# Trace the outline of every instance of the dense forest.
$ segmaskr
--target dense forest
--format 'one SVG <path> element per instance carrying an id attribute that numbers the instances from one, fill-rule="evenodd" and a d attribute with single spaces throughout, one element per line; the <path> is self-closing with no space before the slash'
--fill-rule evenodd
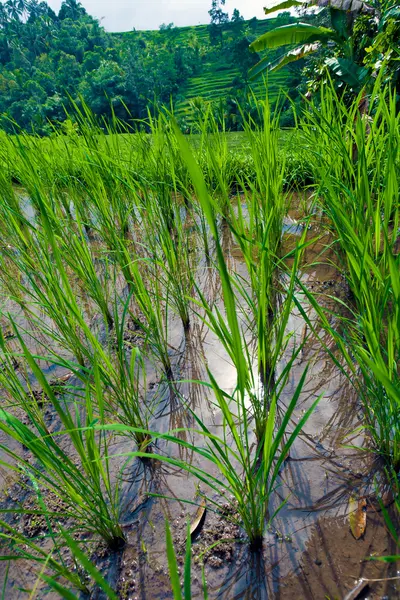
<path id="1" fill-rule="evenodd" d="M 196 120 L 201 121 L 205 111 L 210 108 L 219 122 L 223 119 L 226 127 L 235 130 L 241 129 L 243 111 L 252 115 L 255 98 L 266 98 L 265 79 L 261 76 L 253 83 L 250 74 L 258 69 L 258 64 L 264 65 L 270 99 L 274 101 L 282 89 L 281 126 L 294 126 L 292 105 L 299 105 L 303 96 L 314 94 L 322 83 L 332 79 L 340 95 L 349 93 L 349 99 L 364 86 L 371 86 L 379 74 L 383 83 L 391 82 L 400 92 L 399 55 L 400 8 L 391 2 L 374 2 L 375 8 L 366 4 L 361 13 L 333 11 L 334 18 L 325 10 L 310 13 L 297 6 L 298 18 L 285 11 L 274 18 L 244 20 L 236 8 L 229 17 L 222 0 L 211 0 L 209 25 L 177 28 L 172 24 L 162 24 L 157 31 L 132 31 L 118 34 L 107 32 L 77 0 L 64 0 L 57 15 L 46 3 L 35 0 L 8 0 L 0 5 L 0 128 L 9 132 L 24 130 L 46 136 L 60 126 L 67 132 L 73 125 L 76 109 L 86 105 L 98 117 L 106 121 L 115 116 L 137 124 L 160 106 L 173 107 L 183 131 L 196 131 Z M 303 44 L 294 49 L 296 42 Z"/>
<path id="2" fill-rule="evenodd" d="M 57 15 L 46 3 L 35 0 L 10 0 L 0 5 L 0 99 L 1 127 L 8 132 L 18 128 L 43 134 L 50 133 L 55 123 L 70 122 L 65 111 L 71 112 L 71 102 L 79 104 L 83 101 L 96 115 L 107 118 L 113 113 L 124 118 L 143 119 L 155 103 L 168 105 L 182 98 L 182 91 L 188 79 L 200 73 L 204 64 L 234 65 L 238 72 L 230 84 L 230 97 L 225 99 L 228 104 L 232 97 L 243 95 L 247 88 L 247 73 L 249 68 L 257 62 L 259 56 L 249 51 L 249 45 L 260 32 L 258 20 L 245 21 L 236 9 L 231 18 L 219 9 L 210 11 L 210 23 L 206 28 L 206 35 L 196 33 L 196 28 L 177 28 L 172 25 L 161 25 L 159 31 L 122 34 L 110 34 L 75 0 L 65 0 Z M 278 18 L 278 25 L 294 21 L 288 12 Z M 270 19 L 271 26 L 276 20 Z"/>

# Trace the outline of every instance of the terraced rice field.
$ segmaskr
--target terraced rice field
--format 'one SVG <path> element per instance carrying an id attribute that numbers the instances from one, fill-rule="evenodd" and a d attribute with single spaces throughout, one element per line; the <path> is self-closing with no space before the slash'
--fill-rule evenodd
<path id="1" fill-rule="evenodd" d="M 207 101 L 217 101 L 225 98 L 235 90 L 235 79 L 240 77 L 239 69 L 228 62 L 217 53 L 210 51 L 204 58 L 200 72 L 195 76 L 189 79 L 186 85 L 180 89 L 178 98 L 175 104 L 175 113 L 178 118 L 185 118 L 186 124 L 191 124 L 193 111 L 189 103 L 196 98 L 201 98 Z M 248 95 L 254 94 L 259 99 L 266 98 L 267 91 L 271 103 L 275 101 L 282 89 L 287 89 L 286 83 L 288 75 L 288 70 L 284 68 L 278 72 L 270 74 L 267 82 L 264 77 L 249 83 Z M 177 44 L 187 44 L 190 35 L 195 34 L 200 44 L 206 46 L 209 42 L 209 32 L 207 24 L 193 27 L 185 27 L 179 28 L 176 39 Z M 258 20 L 254 34 L 260 36 L 266 31 L 274 27 L 275 19 Z M 126 40 L 136 35 L 136 31 L 123 34 Z M 139 32 L 143 36 L 155 34 L 153 32 Z M 225 32 L 226 37 L 230 34 L 229 26 Z"/>

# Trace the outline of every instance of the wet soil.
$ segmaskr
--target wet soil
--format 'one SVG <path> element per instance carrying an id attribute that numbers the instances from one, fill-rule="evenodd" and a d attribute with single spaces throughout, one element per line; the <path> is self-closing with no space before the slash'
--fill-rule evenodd
<path id="1" fill-rule="evenodd" d="M 294 366 L 290 380 L 281 399 L 281 412 L 290 400 L 307 362 L 310 366 L 306 384 L 297 407 L 294 422 L 299 419 L 319 395 L 323 396 L 284 464 L 275 499 L 269 508 L 271 515 L 283 499 L 287 502 L 266 532 L 262 551 L 250 552 L 243 532 L 235 522 L 234 502 L 228 502 L 221 514 L 207 508 L 202 525 L 193 540 L 192 582 L 193 598 L 202 598 L 202 567 L 205 572 L 209 599 L 335 600 L 400 598 L 400 591 L 396 579 L 396 566 L 366 560 L 371 557 L 391 554 L 396 551 L 375 499 L 374 476 L 382 473 L 382 466 L 369 450 L 368 434 L 357 429 L 363 418 L 361 406 L 348 380 L 337 368 L 307 327 L 299 313 L 294 310 L 289 327 L 295 333 L 291 343 L 306 339 L 306 343 Z M 90 555 L 123 600 L 155 600 L 171 597 L 165 546 L 165 518 L 170 522 L 181 572 L 184 552 L 187 521 L 193 522 L 197 508 L 193 503 L 199 490 L 195 478 L 175 467 L 150 461 L 133 463 L 121 470 L 126 461 L 115 459 L 115 475 L 122 483 L 123 524 L 127 542 L 120 552 L 110 552 L 96 540 L 89 540 Z M 177 384 L 179 392 L 214 432 L 220 430 L 221 418 L 205 389 L 188 381 L 205 379 L 205 365 L 209 365 L 220 386 L 231 392 L 235 383 L 235 372 L 223 348 L 199 320 L 192 323 L 189 336 L 185 336 L 177 319 L 171 321 L 171 354 L 175 379 L 187 382 Z M 306 235 L 315 242 L 305 251 L 302 280 L 331 312 L 342 311 L 336 300 L 351 302 L 349 290 L 335 266 L 336 258 L 329 232 L 324 231 L 323 223 L 317 217 Z M 159 398 L 155 418 L 159 432 L 193 425 L 193 419 L 172 385 L 149 365 L 148 391 L 156 390 Z M 35 507 L 32 490 L 16 482 L 16 475 L 0 467 L 1 508 L 20 502 L 27 509 Z M 12 600 L 28 599 L 26 591 L 36 580 L 32 568 L 26 560 L 11 565 L 6 590 Z M 353 495 L 367 498 L 367 526 L 364 537 L 355 541 L 349 526 L 349 498 Z M 18 521 L 21 532 L 37 541 L 46 534 L 47 526 L 42 517 L 24 515 Z M 284 237 L 285 249 L 291 249 L 302 229 L 299 207 L 294 206 L 285 225 Z M 231 268 L 240 274 L 245 272 L 241 257 L 228 232 L 224 231 L 224 250 Z M 206 467 L 199 457 L 178 446 L 167 449 L 195 466 Z M 133 322 L 128 322 L 123 338 L 128 346 L 140 343 L 140 331 Z M 133 449 L 133 441 L 126 437 L 114 439 L 110 450 L 116 455 Z M 208 278 L 207 293 L 218 298 L 220 289 L 210 270 L 204 270 L 204 279 Z M 49 374 L 61 388 L 63 382 L 56 378 L 69 375 L 59 371 Z M 67 508 L 50 499 L 53 510 L 62 514 Z M 50 409 L 46 419 L 57 430 L 57 419 Z M 188 431 L 179 433 L 194 443 L 197 437 Z M 46 399 L 36 390 L 36 398 L 46 410 Z M 5 564 L 0 562 L 0 580 L 5 577 Z M 42 588 L 37 597 L 54 597 Z M 168 451 L 161 442 L 157 448 L 159 452 Z M 315 315 L 308 309 L 310 319 L 317 323 Z M 364 453 L 348 445 L 364 447 Z M 92 598 L 104 598 L 101 594 L 94 592 Z"/>

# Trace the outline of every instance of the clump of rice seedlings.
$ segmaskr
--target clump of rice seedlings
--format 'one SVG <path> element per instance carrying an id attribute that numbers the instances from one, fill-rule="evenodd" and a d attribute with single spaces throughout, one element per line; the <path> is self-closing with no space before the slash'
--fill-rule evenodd
<path id="1" fill-rule="evenodd" d="M 23 299 L 18 297 L 14 298 L 20 305 L 26 315 L 27 319 L 37 323 L 46 335 L 55 342 L 56 347 L 64 348 L 72 354 L 81 366 L 85 366 L 85 360 L 91 357 L 91 344 L 93 335 L 87 324 L 82 310 L 78 303 L 78 297 L 62 261 L 60 248 L 48 222 L 45 230 L 41 232 L 36 231 L 30 247 L 19 253 L 7 252 L 8 258 L 16 267 L 21 275 L 21 279 L 19 283 Z M 44 320 L 40 315 L 46 316 Z"/>
<path id="2" fill-rule="evenodd" d="M 148 116 L 148 125 L 150 129 L 151 141 L 147 157 L 146 164 L 150 177 L 147 186 L 150 192 L 149 199 L 155 204 L 166 229 L 173 235 L 177 227 L 176 220 L 177 213 L 175 205 L 175 200 L 177 193 L 185 189 L 185 182 L 187 177 L 173 130 L 167 116 L 161 113 L 156 117 Z M 177 186 L 179 181 L 179 189 Z"/>
<path id="3" fill-rule="evenodd" d="M 173 379 L 173 373 L 169 350 L 168 335 L 169 322 L 168 317 L 168 304 L 164 299 L 164 292 L 162 282 L 160 276 L 160 268 L 156 263 L 146 260 L 146 258 L 136 257 L 130 266 L 132 276 L 131 289 L 131 295 L 135 298 L 135 303 L 139 309 L 143 319 L 137 320 L 135 313 L 131 309 L 129 313 L 134 322 L 135 320 L 142 331 L 145 345 L 148 345 L 152 354 L 161 364 L 164 372 L 168 379 Z"/>
<path id="4" fill-rule="evenodd" d="M 128 237 L 129 229 L 129 224 L 128 215 L 133 214 L 133 208 L 130 212 L 121 198 L 121 205 L 124 204 L 123 215 L 118 217 L 111 208 L 112 204 L 108 193 L 103 181 L 98 175 L 96 169 L 91 169 L 90 174 L 92 178 L 90 185 L 86 184 L 84 190 L 84 195 L 88 200 L 92 215 L 91 218 L 97 232 L 108 250 L 110 257 L 120 269 L 125 279 L 128 288 L 131 289 L 133 276 L 130 269 L 131 259 L 131 251 L 135 249 L 132 240 Z"/>
<path id="5" fill-rule="evenodd" d="M 323 107 L 308 112 L 306 116 L 306 134 L 310 143 L 315 145 L 314 165 L 320 184 L 320 202 L 338 239 L 337 246 L 338 261 L 347 280 L 354 299 L 353 318 L 342 333 L 335 332 L 326 318 L 323 322 L 338 344 L 363 401 L 366 418 L 366 427 L 377 449 L 396 470 L 400 467 L 400 406 L 396 393 L 400 385 L 400 305 L 398 237 L 399 219 L 398 153 L 400 145 L 400 118 L 396 111 L 396 98 L 388 91 L 375 89 L 372 95 L 369 115 L 359 113 L 359 98 L 349 107 L 337 99 L 334 91 L 329 87 L 324 90 Z M 315 309 L 321 312 L 320 307 L 314 302 Z M 357 361 L 357 369 L 354 365 L 355 357 Z"/>
<path id="6" fill-rule="evenodd" d="M 274 323 L 279 321 L 279 285 L 280 273 L 284 264 L 280 259 L 283 220 L 287 209 L 285 195 L 283 191 L 284 164 L 278 165 L 278 146 L 279 112 L 272 120 L 268 100 L 265 104 L 261 129 L 257 128 L 254 122 L 250 120 L 246 123 L 246 130 L 255 167 L 254 181 L 245 181 L 243 188 L 243 198 L 246 208 L 245 214 L 239 197 L 237 211 L 231 210 L 229 221 L 234 236 L 241 249 L 248 271 L 251 289 L 251 294 L 246 299 L 257 327 L 257 350 L 259 374 L 267 394 L 274 386 L 276 363 L 273 356 L 276 333 Z"/>
<path id="7" fill-rule="evenodd" d="M 168 224 L 163 217 L 162 210 L 158 202 L 148 201 L 142 216 L 142 223 L 146 233 L 146 244 L 149 256 L 156 267 L 162 282 L 166 302 L 170 303 L 173 310 L 180 318 L 185 332 L 189 331 L 190 321 L 190 298 L 193 294 L 193 272 L 195 267 L 193 258 L 190 253 L 190 234 L 185 227 L 185 222 L 181 214 L 181 207 L 177 205 L 173 207 L 174 213 L 174 227 L 171 232 Z"/>
<path id="8" fill-rule="evenodd" d="M 68 267 L 69 271 L 76 276 L 82 295 L 84 299 L 89 298 L 100 311 L 106 324 L 108 329 L 111 330 L 114 324 L 114 320 L 110 306 L 109 290 L 110 280 L 113 282 L 113 278 L 108 271 L 109 262 L 107 257 L 103 251 L 104 259 L 101 256 L 97 261 L 94 255 L 92 247 L 88 241 L 81 221 L 79 215 L 76 215 L 75 228 L 65 227 L 62 240 L 60 240 L 60 250 L 65 263 Z"/>
<path id="9" fill-rule="evenodd" d="M 205 180 L 215 196 L 218 209 L 224 217 L 229 214 L 230 206 L 229 194 L 236 178 L 235 173 L 230 170 L 229 152 L 227 140 L 225 121 L 223 117 L 219 119 L 212 114 L 211 106 L 209 106 L 199 124 L 201 130 L 199 145 L 197 149 L 198 160 L 201 164 Z"/>
<path id="10" fill-rule="evenodd" d="M 82 230 L 79 238 L 75 229 L 70 234 L 69 244 L 54 235 L 46 220 L 46 213 L 42 212 L 44 231 L 29 226 L 30 233 L 29 246 L 17 253 L 13 249 L 7 250 L 8 259 L 22 276 L 16 284 L 20 293 L 14 298 L 20 305 L 37 334 L 27 330 L 24 335 L 34 338 L 48 355 L 50 361 L 64 364 L 68 369 L 69 353 L 74 357 L 80 366 L 83 381 L 87 380 L 86 375 L 97 361 L 103 384 L 108 394 L 112 394 L 111 410 L 131 426 L 147 426 L 148 413 L 137 408 L 142 404 L 137 387 L 138 364 L 134 355 L 129 360 L 123 351 L 123 334 L 121 330 L 118 311 L 123 311 L 124 305 L 119 299 L 118 294 L 114 294 L 112 314 L 107 291 L 100 280 L 93 262 L 93 257 Z M 100 309 L 108 326 L 118 320 L 116 335 L 118 352 L 112 352 L 87 322 L 87 314 L 83 311 L 76 287 L 72 285 L 71 271 L 79 278 L 79 282 Z M 160 328 L 149 329 L 150 337 L 161 338 Z M 150 302 L 148 314 L 154 326 L 154 315 L 158 316 Z M 139 271 L 134 270 L 136 284 L 143 283 Z M 140 448 L 146 441 L 139 435 L 137 441 Z M 168 350 L 165 350 L 164 364 L 169 361 Z M 23 234 L 19 229 L 17 234 L 21 239 Z M 68 228 L 64 234 L 67 239 Z"/>
<path id="11" fill-rule="evenodd" d="M 119 483 L 112 483 L 107 435 L 97 433 L 93 428 L 93 423 L 97 422 L 104 423 L 105 415 L 104 396 L 100 393 L 98 397 L 93 395 L 91 387 L 87 385 L 83 392 L 78 388 L 73 391 L 75 397 L 59 399 L 35 360 L 19 335 L 19 339 L 25 359 L 56 413 L 72 448 L 72 454 L 64 449 L 62 444 L 58 443 L 56 434 L 50 432 L 43 419 L 37 419 L 37 411 L 28 407 L 32 401 L 22 382 L 14 370 L 6 369 L 0 372 L 0 376 L 3 388 L 11 394 L 14 403 L 19 404 L 24 408 L 29 419 L 29 427 L 10 412 L 1 408 L 0 415 L 0 429 L 9 437 L 22 444 L 35 459 L 34 463 L 17 455 L 4 443 L 0 448 L 17 463 L 20 467 L 8 467 L 18 471 L 21 467 L 39 487 L 53 492 L 67 508 L 63 511 L 61 516 L 73 519 L 76 528 L 86 533 L 99 534 L 110 547 L 117 548 L 124 544 L 125 538 L 120 522 Z M 95 366 L 93 374 L 95 391 L 101 390 L 99 369 Z"/>
<path id="12" fill-rule="evenodd" d="M 279 478 L 283 464 L 289 453 L 290 449 L 319 401 L 320 396 L 295 424 L 292 431 L 288 431 L 289 424 L 293 419 L 293 414 L 306 379 L 308 368 L 306 368 L 284 413 L 282 420 L 278 424 L 277 411 L 278 396 L 273 397 L 265 423 L 263 442 L 255 447 L 251 424 L 248 418 L 248 410 L 242 394 L 229 395 L 221 389 L 208 369 L 209 383 L 199 381 L 213 392 L 216 404 L 221 411 L 223 419 L 222 435 L 213 434 L 197 415 L 193 411 L 193 416 L 198 426 L 197 430 L 186 430 L 200 435 L 200 440 L 195 443 L 190 443 L 172 431 L 166 434 L 154 434 L 155 438 L 163 439 L 185 448 L 190 454 L 198 455 L 210 463 L 211 468 L 202 468 L 190 461 L 173 458 L 154 451 L 150 454 L 138 452 L 124 454 L 128 456 L 137 456 L 148 457 L 177 466 L 193 475 L 206 485 L 209 493 L 205 495 L 208 505 L 224 514 L 223 505 L 228 501 L 232 506 L 232 520 L 245 531 L 251 549 L 257 551 L 262 547 L 264 534 L 267 527 L 286 502 L 281 503 L 273 514 L 269 514 L 269 503 L 279 484 Z M 120 431 L 124 429 L 122 425 L 105 425 L 99 430 Z"/>
<path id="13" fill-rule="evenodd" d="M 253 383 L 252 370 L 252 360 L 240 327 L 236 299 L 222 249 L 215 220 L 214 204 L 208 194 L 203 177 L 184 140 L 177 131 L 179 142 L 191 175 L 197 195 L 205 214 L 216 245 L 217 261 L 221 282 L 225 314 L 218 310 L 214 312 L 206 309 L 208 322 L 228 352 L 237 371 L 237 384 L 233 395 L 229 395 L 221 389 L 209 370 L 210 385 L 223 416 L 223 437 L 213 435 L 195 414 L 194 416 L 207 442 L 206 449 L 184 444 L 185 446 L 207 458 L 218 470 L 220 475 L 217 479 L 207 471 L 185 464 L 180 465 L 197 476 L 219 494 L 232 494 L 243 526 L 248 536 L 250 545 L 255 549 L 261 547 L 268 513 L 268 502 L 275 489 L 280 468 L 290 448 L 313 409 L 316 403 L 305 413 L 286 441 L 287 428 L 303 386 L 307 374 L 305 370 L 279 427 L 276 421 L 276 410 L 281 388 L 276 386 L 268 405 L 249 392 Z M 256 427 L 259 444 L 252 452 L 252 429 L 250 415 L 256 420 Z M 290 362 L 279 381 L 283 386 L 291 366 Z M 293 293 L 294 277 L 288 296 Z M 249 410 L 248 401 L 250 397 L 252 414 Z M 176 443 L 183 444 L 182 440 L 175 438 Z M 200 295 L 200 304 L 204 305 L 203 299 Z M 262 402 L 261 413 L 257 412 Z"/>
<path id="14" fill-rule="evenodd" d="M 128 348 L 125 342 L 124 337 L 126 319 L 130 298 L 128 297 L 121 316 L 115 310 L 115 335 L 113 352 L 109 353 L 105 350 L 99 350 L 97 356 L 100 366 L 101 386 L 97 386 L 96 393 L 97 398 L 104 398 L 101 403 L 105 406 L 105 411 L 109 413 L 120 422 L 137 429 L 133 435 L 139 450 L 144 451 L 151 442 L 150 434 L 142 432 L 149 429 L 149 422 L 154 413 L 157 398 L 155 397 L 150 401 L 147 395 L 147 389 L 146 366 L 145 361 L 138 347 Z"/>
<path id="15" fill-rule="evenodd" d="M 284 259 L 279 258 L 285 202 L 282 190 L 283 171 L 275 171 L 275 176 L 269 176 L 268 185 L 263 183 L 264 172 L 261 167 L 256 179 L 261 189 L 254 187 L 244 196 L 248 200 L 246 217 L 239 201 L 237 207 L 230 205 L 228 223 L 235 239 L 242 251 L 249 275 L 249 282 L 236 277 L 232 283 L 227 267 L 215 219 L 216 211 L 215 202 L 210 198 L 203 178 L 198 167 L 190 155 L 184 140 L 180 138 L 197 194 L 216 245 L 217 263 L 222 283 L 225 316 L 218 306 L 209 306 L 203 294 L 199 290 L 200 304 L 205 309 L 208 326 L 218 335 L 237 370 L 238 382 L 237 387 L 244 403 L 246 394 L 250 399 L 258 442 L 262 444 L 269 407 L 273 397 L 278 395 L 289 375 L 290 369 L 300 348 L 295 351 L 279 377 L 276 370 L 288 343 L 287 326 L 293 304 L 296 277 L 302 249 L 305 244 L 305 233 L 293 253 L 294 261 L 288 286 L 279 283 L 279 272 L 285 268 Z M 256 326 L 256 337 L 258 369 L 262 385 L 254 378 L 251 353 L 239 319 L 241 310 L 247 315 L 249 327 Z M 274 133 L 277 124 L 271 124 L 268 109 L 266 110 L 263 135 L 265 148 L 271 157 L 277 155 L 277 142 Z M 279 307 L 278 297 L 282 301 Z"/>

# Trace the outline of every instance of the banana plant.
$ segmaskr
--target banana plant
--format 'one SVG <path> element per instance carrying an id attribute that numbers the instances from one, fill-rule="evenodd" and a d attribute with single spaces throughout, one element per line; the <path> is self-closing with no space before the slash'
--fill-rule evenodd
<path id="1" fill-rule="evenodd" d="M 331 27 L 326 27 L 300 22 L 275 28 L 265 33 L 250 45 L 250 49 L 255 52 L 281 47 L 291 47 L 275 61 L 270 62 L 267 55 L 250 70 L 250 78 L 254 79 L 266 71 L 276 71 L 288 64 L 303 58 L 325 46 L 334 46 L 342 56 L 333 56 L 324 62 L 333 73 L 337 77 L 357 93 L 364 87 L 370 75 L 370 70 L 356 62 L 352 35 L 354 21 L 360 15 L 378 16 L 378 12 L 375 7 L 359 0 L 286 0 L 268 8 L 264 8 L 266 15 L 279 10 L 301 7 L 306 8 L 318 7 L 323 10 L 328 10 L 330 14 Z"/>

